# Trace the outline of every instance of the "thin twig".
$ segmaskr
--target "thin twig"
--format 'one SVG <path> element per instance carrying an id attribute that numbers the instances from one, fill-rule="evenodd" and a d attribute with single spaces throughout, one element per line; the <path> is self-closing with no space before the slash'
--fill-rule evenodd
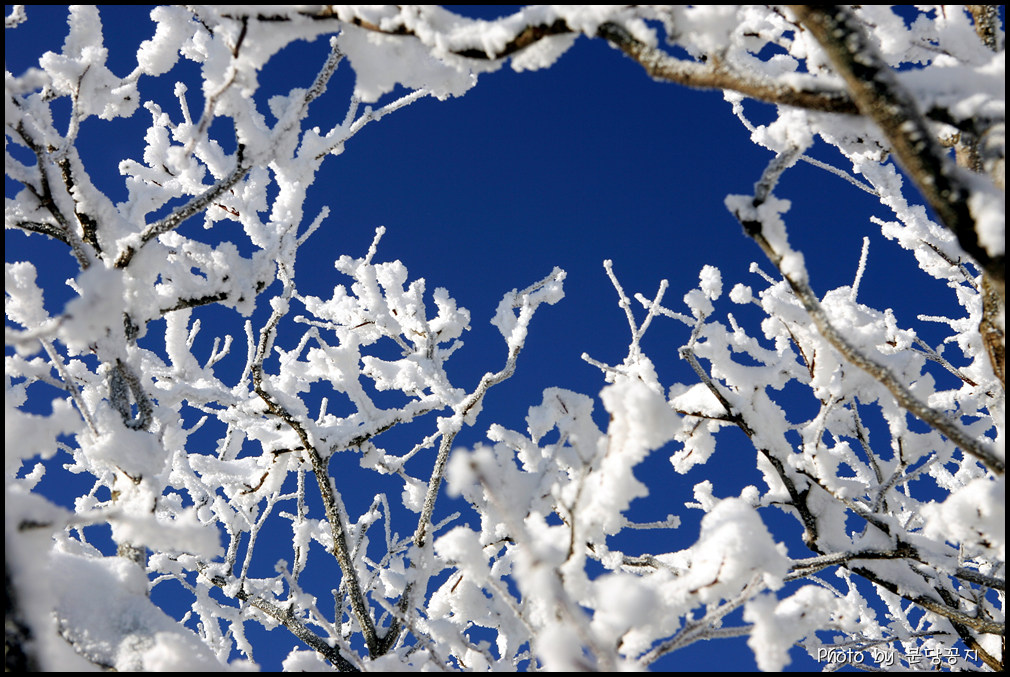
<path id="1" fill-rule="evenodd" d="M 877 50 L 853 10 L 845 6 L 796 6 L 790 8 L 826 51 L 835 69 L 845 80 L 859 113 L 874 121 L 885 134 L 894 153 L 943 224 L 955 234 L 962 249 L 972 256 L 998 284 L 1002 290 L 1005 278 L 1004 254 L 991 254 L 980 242 L 974 216 L 968 206 L 969 198 L 978 191 L 939 145 L 915 100 Z"/>
<path id="2" fill-rule="evenodd" d="M 821 334 L 846 360 L 869 374 L 891 392 L 900 406 L 939 431 L 965 452 L 976 458 L 997 475 L 1002 475 L 1005 470 L 1005 463 L 990 446 L 972 437 L 944 413 L 934 409 L 921 401 L 887 368 L 871 359 L 859 350 L 834 327 L 805 277 L 784 266 L 784 255 L 776 250 L 763 234 L 763 225 L 758 216 L 758 208 L 770 194 L 770 189 L 766 185 L 774 186 L 774 182 L 789 163 L 789 158 L 783 159 L 777 157 L 769 165 L 762 179 L 755 188 L 755 196 L 752 210 L 734 212 L 747 234 L 756 241 L 790 286 Z"/>

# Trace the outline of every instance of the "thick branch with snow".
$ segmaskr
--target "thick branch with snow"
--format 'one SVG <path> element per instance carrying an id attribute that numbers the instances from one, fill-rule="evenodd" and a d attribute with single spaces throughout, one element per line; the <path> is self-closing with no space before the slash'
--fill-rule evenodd
<path id="1" fill-rule="evenodd" d="M 901 10 L 869 5 L 856 8 L 725 6 L 533 6 L 489 22 L 430 6 L 159 7 L 128 74 L 111 68 L 99 9 L 72 6 L 63 48 L 5 81 L 5 227 L 16 236 L 43 238 L 70 253 L 72 299 L 57 313 L 45 304 L 48 258 L 9 245 L 5 267 L 5 491 L 8 630 L 20 665 L 49 669 L 210 670 L 251 667 L 258 648 L 246 633 L 248 623 L 289 633 L 286 670 L 640 670 L 695 642 L 745 636 L 760 669 L 782 670 L 796 646 L 841 668 L 863 650 L 874 667 L 915 668 L 923 655 L 976 657 L 956 667 L 1003 670 L 1005 576 L 1004 43 L 1001 15 L 980 6 Z M 585 394 L 554 386 L 518 408 L 527 413 L 525 430 L 485 421 L 487 394 L 515 373 L 528 337 L 565 294 L 562 269 L 504 295 L 491 320 L 505 343 L 474 382 L 456 383 L 448 366 L 470 327 L 470 310 L 381 254 L 382 227 L 367 250 L 336 255 L 332 292 L 311 294 L 298 254 L 330 217 L 305 201 L 324 162 L 347 162 L 345 143 L 422 98 L 464 96 L 485 73 L 509 63 L 517 71 L 549 68 L 578 40 L 604 40 L 661 83 L 723 90 L 729 111 L 772 156 L 750 195 L 728 195 L 726 205 L 772 266 L 724 295 L 722 270 L 704 264 L 696 287 L 674 302 L 666 279 L 650 296 L 626 293 L 615 265 L 604 264 L 631 334 L 626 358 L 617 365 L 584 355 L 602 374 L 600 390 Z M 850 285 L 817 295 L 818 279 L 788 235 L 815 225 L 792 222 L 781 181 L 801 161 L 830 171 L 879 201 L 879 230 L 913 255 L 923 277 L 943 281 L 959 306 L 957 318 L 923 316 L 946 332 L 938 344 L 858 299 L 868 248 Z M 655 453 L 667 456 L 675 473 L 708 473 L 688 497 L 670 495 L 666 518 L 636 524 L 631 505 L 661 488 L 634 474 Z M 78 147 L 93 117 L 140 132 L 141 158 L 122 158 L 112 179 L 88 162 Z M 262 69 L 293 43 L 328 40 L 328 52 L 261 106 Z M 697 541 L 676 549 L 659 536 L 634 553 L 623 540 L 633 531 L 674 529 L 688 510 L 701 514 Z M 660 348 L 685 361 L 686 383 L 663 372 L 642 337 L 664 323 L 678 328 L 680 342 Z M 713 455 L 728 447 L 761 481 L 728 494 Z M 88 486 L 60 507 L 37 488 L 45 473 L 87 478 Z M 378 487 L 364 512 L 347 498 L 357 489 L 334 460 L 352 457 Z M 320 104 L 339 69 L 354 69 L 355 89 L 339 112 Z M 145 93 L 189 67 L 200 77 L 174 84 L 172 106 Z M 184 612 L 157 605 L 158 585 L 178 590 Z M 458 449 L 461 430 L 487 428 L 487 442 Z M 16 7 L 4 22 L 9 36 L 32 15 Z M 770 104 L 764 125 L 751 120 L 748 99 Z M 448 496 L 463 497 L 467 514 L 442 515 Z M 88 540 L 98 524 L 110 533 L 110 544 Z M 916 185 L 911 195 L 892 156 Z M 308 571 L 324 569 L 325 587 Z"/>

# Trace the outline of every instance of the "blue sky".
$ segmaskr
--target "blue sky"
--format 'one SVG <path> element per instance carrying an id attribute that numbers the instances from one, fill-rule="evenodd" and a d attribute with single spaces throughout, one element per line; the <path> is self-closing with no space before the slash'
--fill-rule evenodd
<path id="1" fill-rule="evenodd" d="M 753 144 L 720 92 L 691 90 L 650 80 L 639 66 L 602 42 L 583 38 L 549 70 L 516 74 L 509 68 L 480 76 L 477 86 L 460 99 L 422 100 L 371 125 L 349 142 L 343 155 L 327 161 L 311 193 L 306 215 L 327 204 L 332 214 L 298 256 L 298 289 L 326 297 L 341 279 L 332 264 L 339 255 L 363 256 L 378 225 L 387 227 L 377 259 L 403 261 L 413 278 L 425 277 L 429 290 L 444 286 L 471 314 L 471 330 L 448 370 L 458 386 L 472 388 L 483 373 L 501 368 L 505 344 L 489 321 L 503 292 L 529 285 L 559 266 L 567 271 L 565 300 L 537 312 L 514 378 L 490 391 L 479 424 L 458 437 L 457 445 L 476 444 L 493 421 L 523 431 L 527 408 L 540 403 L 543 388 L 558 386 L 595 396 L 604 384 L 601 373 L 579 357 L 583 352 L 612 365 L 624 359 L 631 336 L 601 262 L 609 258 L 626 292 L 653 296 L 661 279 L 670 280 L 665 304 L 681 311 L 680 297 L 695 286 L 703 264 L 721 268 L 726 293 L 736 282 L 763 286 L 747 268 L 755 260 L 768 272 L 773 269 L 722 203 L 728 193 L 750 193 L 771 154 Z M 881 237 L 869 216 L 886 217 L 877 201 L 825 171 L 801 164 L 787 173 L 776 193 L 794 202 L 787 219 L 793 248 L 804 252 L 818 294 L 853 281 L 864 235 L 872 241 L 859 301 L 878 308 L 893 308 L 901 326 L 913 324 L 918 313 L 934 314 L 950 295 L 939 282 L 909 275 L 916 269 L 909 255 Z M 712 461 L 680 477 L 667 460 L 672 450 L 657 450 L 638 473 L 654 493 L 633 507 L 631 518 L 649 522 L 675 512 L 684 518 L 682 529 L 664 534 L 670 550 L 688 546 L 697 535 L 699 512 L 682 508 L 694 484 L 712 476 L 719 497 L 738 493 L 743 485 L 759 482 L 752 448 L 743 436 L 728 432 Z M 82 132 L 82 153 L 96 183 L 120 199 L 126 195 L 115 165 L 124 157 L 139 158 L 149 117 L 142 111 L 127 123 L 90 121 Z M 58 49 L 66 33 L 65 8 L 29 8 L 27 24 L 5 35 L 5 67 L 19 74 L 47 49 Z M 154 30 L 144 9 L 117 7 L 102 10 L 111 69 L 121 75 L 133 68 L 136 46 Z M 5 261 L 47 257 L 47 301 L 55 313 L 70 295 L 61 284 L 75 273 L 72 258 L 58 248 L 5 231 Z M 657 669 L 754 670 L 754 658 L 742 639 L 697 644 L 666 659 Z M 688 329 L 671 321 L 657 321 L 642 343 L 665 385 L 697 381 L 676 350 L 688 340 Z M 283 52 L 263 73 L 264 98 L 293 86 L 308 86 L 328 47 L 323 40 Z M 341 120 L 353 83 L 353 73 L 345 62 L 309 120 Z M 141 79 L 141 95 L 159 97 L 166 111 L 177 112 L 170 86 L 197 73 L 186 63 L 157 83 Z M 370 485 L 348 499 L 350 511 L 366 507 L 375 489 Z M 276 668 L 287 649 L 256 656 L 263 668 Z M 746 110 L 758 123 L 771 114 L 763 104 L 747 103 Z M 744 323 L 748 315 L 723 296 L 716 308 L 729 309 Z M 828 162 L 838 161 L 820 144 L 810 154 Z M 273 631 L 278 647 L 291 645 L 286 631 Z M 793 668 L 814 664 L 795 650 Z M 806 556 L 796 537 L 794 557 Z M 237 316 L 224 319 L 233 332 Z M 48 490 L 64 504 L 54 483 Z"/>

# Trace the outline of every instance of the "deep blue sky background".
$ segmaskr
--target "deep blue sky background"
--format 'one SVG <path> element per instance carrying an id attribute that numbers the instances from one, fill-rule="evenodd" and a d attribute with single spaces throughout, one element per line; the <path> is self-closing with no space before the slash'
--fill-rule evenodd
<path id="1" fill-rule="evenodd" d="M 556 385 L 595 396 L 604 384 L 600 372 L 580 359 L 583 352 L 612 365 L 624 359 L 631 336 L 601 262 L 609 257 L 626 292 L 653 296 L 661 278 L 671 281 L 664 305 L 683 311 L 682 296 L 697 285 L 702 265 L 713 264 L 723 271 L 724 292 L 716 313 L 732 312 L 744 324 L 755 317 L 725 297 L 737 281 L 762 289 L 765 283 L 747 270 L 751 261 L 773 270 L 722 204 L 727 193 L 750 193 L 771 154 L 753 145 L 719 92 L 695 91 L 649 79 L 640 67 L 601 41 L 582 39 L 549 70 L 516 74 L 509 68 L 480 76 L 477 86 L 463 97 L 442 102 L 428 98 L 366 127 L 339 157 L 327 160 L 306 204 L 307 221 L 328 204 L 332 214 L 298 256 L 299 291 L 329 297 L 334 285 L 348 283 L 332 267 L 339 255 L 363 256 L 379 224 L 388 228 L 376 259 L 404 261 L 412 278 L 425 277 L 429 292 L 440 285 L 472 312 L 471 331 L 449 366 L 455 384 L 471 389 L 485 371 L 496 371 L 504 362 L 504 342 L 489 320 L 504 291 L 527 286 L 559 266 L 568 272 L 564 302 L 538 310 L 515 377 L 489 392 L 479 424 L 458 437 L 460 446 L 477 443 L 493 421 L 523 431 L 528 407 L 540 404 L 542 389 Z M 818 294 L 853 280 L 864 234 L 871 238 L 870 257 L 858 300 L 878 308 L 892 307 L 901 326 L 915 325 L 929 341 L 932 327 L 914 321 L 917 313 L 939 314 L 952 295 L 939 283 L 917 274 L 912 257 L 882 238 L 868 216 L 890 217 L 871 197 L 822 170 L 801 164 L 786 174 L 776 194 L 794 201 L 787 218 L 792 246 L 805 254 Z M 696 539 L 700 512 L 683 508 L 695 483 L 712 478 L 719 496 L 735 495 L 743 485 L 762 483 L 754 468 L 754 450 L 743 436 L 727 432 L 711 462 L 680 477 L 667 461 L 673 448 L 654 452 L 637 474 L 654 489 L 650 498 L 636 502 L 630 518 L 646 522 L 681 513 L 685 524 L 676 532 L 648 532 L 655 553 L 686 547 Z M 127 195 L 116 165 L 125 157 L 140 159 L 149 115 L 140 110 L 132 120 L 107 123 L 92 119 L 82 129 L 81 150 L 94 182 L 119 201 Z M 66 35 L 65 8 L 28 8 L 28 23 L 5 34 L 5 68 L 18 75 L 48 49 L 58 50 Z M 122 76 L 134 68 L 136 47 L 154 32 L 146 9 L 123 6 L 101 11 L 112 71 Z M 47 303 L 55 314 L 70 296 L 62 281 L 76 275 L 74 262 L 64 248 L 5 231 L 5 261 L 45 258 Z M 308 87 L 328 49 L 324 39 L 284 51 L 262 72 L 260 102 L 293 86 Z M 698 643 L 666 659 L 656 668 L 746 670 L 755 668 L 751 652 L 743 639 Z M 690 330 L 674 321 L 658 320 L 642 342 L 646 353 L 656 362 L 663 385 L 697 380 L 676 354 Z M 343 118 L 354 74 L 345 61 L 307 123 L 325 125 Z M 167 77 L 139 82 L 143 98 L 155 97 L 176 120 L 179 110 L 171 91 L 175 80 L 190 81 L 190 97 L 198 97 L 197 68 L 182 61 Z M 241 334 L 241 317 L 218 313 L 221 325 L 208 325 L 213 313 L 201 312 L 208 347 L 215 331 Z M 362 493 L 345 496 L 352 516 L 365 509 L 377 488 L 364 484 Z M 262 667 L 276 669 L 287 648 L 255 656 Z M 749 102 L 747 109 L 757 123 L 770 120 L 771 107 Z M 459 8 L 470 16 L 504 15 L 508 10 Z M 819 145 L 810 154 L 838 165 L 837 157 Z M 43 485 L 63 505 L 71 500 L 56 484 Z M 281 647 L 291 646 L 286 630 L 271 633 Z M 793 668 L 815 665 L 795 650 Z M 407 517 L 394 527 L 403 535 L 413 527 Z M 794 537 L 790 556 L 808 555 Z M 805 418 L 809 404 L 799 404 L 793 421 Z M 749 333 L 761 335 L 753 321 Z"/>

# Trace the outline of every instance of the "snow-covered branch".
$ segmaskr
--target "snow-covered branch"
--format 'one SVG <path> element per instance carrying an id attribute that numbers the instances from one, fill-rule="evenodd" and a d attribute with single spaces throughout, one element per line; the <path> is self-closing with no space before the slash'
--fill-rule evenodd
<path id="1" fill-rule="evenodd" d="M 9 631 L 22 668 L 219 671 L 269 666 L 295 670 L 635 670 L 661 667 L 669 655 L 703 640 L 745 637 L 759 669 L 782 670 L 802 651 L 827 666 L 917 669 L 924 654 L 956 668 L 1004 670 L 1005 518 L 1005 64 L 1003 16 L 989 7 L 852 8 L 740 6 L 533 6 L 487 21 L 432 6 L 169 6 L 152 10 L 153 33 L 122 61 L 120 32 L 102 27 L 116 9 L 71 6 L 64 43 L 6 74 L 5 465 Z M 613 46 L 658 82 L 724 91 L 727 124 L 739 121 L 767 164 L 748 195 L 729 195 L 724 203 L 775 268 L 745 273 L 664 240 L 655 245 L 698 280 L 681 298 L 663 273 L 646 293 L 635 293 L 623 263 L 603 263 L 615 296 L 593 300 L 590 328 L 566 340 L 619 330 L 624 358 L 580 347 L 599 385 L 574 393 L 564 372 L 531 400 L 512 394 L 505 405 L 527 415 L 500 420 L 495 397 L 517 384 L 547 306 L 574 295 L 559 267 L 530 286 L 486 299 L 505 352 L 462 350 L 472 315 L 448 292 L 385 258 L 384 227 L 354 246 L 360 225 L 341 208 L 399 200 L 376 170 L 374 194 L 356 195 L 321 169 L 368 153 L 368 136 L 412 108 L 463 95 L 507 61 L 516 72 L 549 68 L 579 40 Z M 899 293 L 917 297 L 916 312 L 899 316 L 870 290 L 874 257 L 866 238 L 841 286 L 817 294 L 828 275 L 796 245 L 801 227 L 834 246 L 837 230 L 789 211 L 795 173 L 820 172 L 838 188 L 816 196 L 825 214 L 853 194 L 873 207 L 860 218 L 912 255 Z M 33 25 L 32 11 L 17 6 L 5 20 L 9 57 L 35 48 L 17 37 Z M 267 656 L 250 624 L 285 635 L 287 657 Z M 418 229 L 438 247 L 454 245 L 411 205 Z M 518 229 L 504 234 L 525 252 L 543 241 Z M 461 355 L 480 363 L 463 379 L 457 370 Z M 891 157 L 900 163 L 922 198 L 911 195 Z M 336 243 L 328 273 L 317 262 Z"/>

